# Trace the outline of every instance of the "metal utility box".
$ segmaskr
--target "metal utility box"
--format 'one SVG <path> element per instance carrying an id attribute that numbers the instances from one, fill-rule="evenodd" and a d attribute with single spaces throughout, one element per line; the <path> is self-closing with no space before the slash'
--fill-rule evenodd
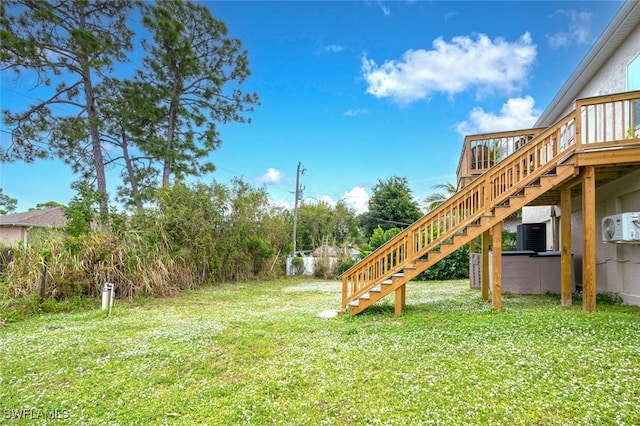
<path id="1" fill-rule="evenodd" d="M 517 226 L 517 250 L 520 251 L 546 252 L 546 223 L 530 223 L 528 224 L 521 224 Z"/>

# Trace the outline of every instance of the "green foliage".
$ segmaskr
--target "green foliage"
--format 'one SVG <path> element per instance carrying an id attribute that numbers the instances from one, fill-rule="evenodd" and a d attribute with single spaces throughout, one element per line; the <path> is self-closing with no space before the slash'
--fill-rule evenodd
<path id="1" fill-rule="evenodd" d="M 331 271 L 329 270 L 327 262 L 325 262 L 321 259 L 316 259 L 314 262 L 314 276 L 317 278 L 321 278 L 328 279 L 331 273 Z"/>
<path id="2" fill-rule="evenodd" d="M 447 280 L 465 278 L 469 278 L 469 247 L 467 243 L 461 247 L 420 274 L 417 279 L 420 280 Z"/>
<path id="3" fill-rule="evenodd" d="M 304 270 L 304 261 L 302 257 L 296 256 L 292 258 L 291 263 L 293 273 L 296 275 L 302 274 Z"/>
<path id="4" fill-rule="evenodd" d="M 288 236 L 283 232 L 285 225 L 276 223 L 284 218 L 278 210 L 268 208 L 268 196 L 265 190 L 255 188 L 240 180 L 235 180 L 228 186 L 214 183 L 210 186 L 199 184 L 189 187 L 179 183 L 171 187 L 166 187 L 157 192 L 157 207 L 136 212 L 133 223 L 151 248 L 155 247 L 174 257 L 183 259 L 195 276 L 198 283 L 214 281 L 244 280 L 270 272 L 267 267 L 274 263 L 287 244 Z"/>
<path id="5" fill-rule="evenodd" d="M 155 206 L 139 210 L 129 219 L 120 213 L 112 212 L 112 231 L 92 230 L 90 224 L 95 214 L 95 192 L 89 190 L 83 191 L 71 201 L 67 210 L 69 219 L 68 234 L 50 229 L 34 229 L 30 235 L 30 244 L 25 248 L 21 246 L 15 249 L 13 266 L 4 272 L 1 279 L 0 298 L 23 299 L 38 291 L 43 255 L 48 259 L 47 297 L 66 299 L 82 295 L 99 296 L 104 282 L 114 283 L 118 296 L 131 298 L 139 296 L 167 295 L 205 283 L 244 280 L 252 278 L 281 275 L 284 271 L 284 253 L 290 237 L 287 219 L 281 210 L 269 208 L 266 190 L 255 188 L 237 179 L 230 185 L 214 184 L 210 186 L 199 184 L 189 187 L 183 184 L 162 188 L 155 196 Z"/>
<path id="6" fill-rule="evenodd" d="M 12 134 L 11 143 L 0 151 L 0 161 L 31 161 L 53 157 L 61 159 L 84 181 L 94 182 L 97 192 L 107 194 L 105 166 L 121 166 L 122 185 L 118 185 L 118 199 L 141 209 L 151 198 L 149 190 L 214 170 L 209 154 L 221 144 L 218 126 L 230 122 L 250 122 L 246 115 L 259 103 L 257 94 L 243 92 L 239 87 L 250 74 L 248 56 L 239 39 L 229 36 L 225 24 L 213 17 L 208 7 L 191 2 L 161 1 L 151 3 L 123 0 L 69 1 L 65 0 L 33 1 L 18 0 L 2 3 L 2 47 L 0 57 L 4 71 L 14 71 L 23 84 L 30 84 L 42 91 L 42 99 L 23 111 L 3 110 L 4 120 Z M 127 62 L 134 34 L 127 20 L 134 15 L 142 20 L 146 34 L 140 46 L 146 53 L 132 80 L 114 79 L 117 62 Z M 108 197 L 98 199 L 100 215 L 106 218 L 109 212 Z"/>
<path id="7" fill-rule="evenodd" d="M 401 232 L 401 229 L 395 227 L 385 230 L 379 225 L 373 232 L 369 240 L 368 244 L 362 244 L 360 252 L 360 257 L 363 258 L 367 256 L 378 248 L 397 235 Z"/>
<path id="8" fill-rule="evenodd" d="M 97 100 L 93 93 L 94 77 L 112 72 L 115 63 L 127 61 L 126 51 L 132 48 L 131 40 L 133 35 L 126 22 L 134 3 L 124 0 L 99 0 L 88 2 L 52 0 L 35 2 L 25 1 L 10 2 L 2 6 L 2 47 L 0 59 L 4 70 L 13 70 L 19 77 L 24 70 L 29 80 L 44 91 L 40 96 L 44 101 L 38 100 L 25 111 L 3 110 L 5 122 L 12 128 L 12 143 L 3 153 L 2 161 L 21 159 L 28 162 L 54 155 L 69 164 L 76 171 L 86 172 L 85 178 L 95 180 L 97 191 L 106 194 L 105 162 L 103 154 L 104 147 L 100 138 L 100 121 L 97 115 Z M 107 198 L 100 199 L 101 214 L 107 215 Z M 55 115 L 60 110 L 67 111 L 67 116 Z"/>
<path id="9" fill-rule="evenodd" d="M 503 229 L 501 238 L 502 242 L 502 250 L 515 250 L 515 249 L 517 245 L 517 233 L 515 232 L 511 232 Z"/>
<path id="10" fill-rule="evenodd" d="M 72 237 L 76 237 L 87 234 L 91 231 L 92 225 L 99 217 L 97 209 L 98 204 L 104 197 L 104 193 L 98 193 L 92 189 L 88 183 L 84 182 L 79 182 L 76 186 L 78 194 L 73 197 L 65 209 L 65 214 L 67 221 L 65 227 L 65 231 Z"/>
<path id="11" fill-rule="evenodd" d="M 0 187 L 0 215 L 3 215 L 11 213 L 16 210 L 17 204 L 17 200 L 3 193 L 3 189 Z"/>
<path id="12" fill-rule="evenodd" d="M 347 207 L 343 202 L 339 202 L 333 207 L 323 202 L 315 204 L 302 203 L 298 209 L 297 238 L 296 244 L 298 249 L 303 250 L 312 250 L 318 247 L 326 240 L 329 245 L 343 246 L 354 242 L 359 236 L 355 212 Z"/>
<path id="13" fill-rule="evenodd" d="M 622 305 L 623 301 L 622 297 L 617 293 L 612 293 L 609 292 L 605 293 L 596 293 L 596 304 L 618 305 Z"/>
<path id="14" fill-rule="evenodd" d="M 426 207 L 428 211 L 434 210 L 442 204 L 449 198 L 456 193 L 456 188 L 454 184 L 450 182 L 446 183 L 432 186 L 432 188 L 441 191 L 431 194 L 425 198 Z"/>
<path id="15" fill-rule="evenodd" d="M 239 39 L 230 37 L 225 24 L 213 17 L 209 8 L 193 2 L 165 1 L 144 4 L 142 20 L 154 43 L 144 43 L 148 54 L 143 59 L 143 70 L 139 75 L 139 80 L 148 86 L 143 92 L 155 99 L 155 104 L 165 106 L 162 110 L 148 116 L 154 125 L 155 132 L 140 140 L 139 149 L 161 163 L 162 186 L 168 185 L 172 176 L 179 181 L 190 175 L 196 175 L 214 170 L 213 164 L 208 160 L 209 154 L 219 146 L 221 141 L 217 127 L 218 123 L 237 122 L 243 123 L 249 120 L 242 113 L 253 110 L 253 105 L 258 104 L 258 95 L 242 92 L 236 85 L 242 84 L 250 74 L 247 51 L 243 50 Z"/>
<path id="16" fill-rule="evenodd" d="M 344 260 L 343 260 L 338 264 L 337 273 L 339 275 L 343 274 L 345 272 L 349 269 L 356 264 L 357 260 L 349 258 Z"/>
<path id="17" fill-rule="evenodd" d="M 49 201 L 47 202 L 35 204 L 37 205 L 33 208 L 30 208 L 29 211 L 51 208 L 60 208 L 64 209 L 66 205 L 57 202 L 55 201 Z"/>
<path id="18" fill-rule="evenodd" d="M 368 211 L 360 216 L 360 226 L 365 237 L 370 237 L 379 225 L 384 230 L 396 227 L 403 224 L 411 224 L 423 216 L 418 204 L 414 199 L 411 193 L 407 179 L 394 176 L 386 180 L 380 180 L 373 188 Z"/>

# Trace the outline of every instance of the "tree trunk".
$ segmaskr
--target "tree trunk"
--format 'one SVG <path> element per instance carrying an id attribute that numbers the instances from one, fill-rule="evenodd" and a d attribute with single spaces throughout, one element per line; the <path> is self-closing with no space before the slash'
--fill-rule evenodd
<path id="1" fill-rule="evenodd" d="M 130 181 L 131 191 L 131 195 L 138 210 L 141 210 L 143 207 L 142 202 L 139 198 L 139 189 L 137 184 L 137 180 L 135 174 L 128 151 L 128 141 L 125 130 L 121 126 L 123 157 L 125 161 L 126 170 Z"/>
<path id="2" fill-rule="evenodd" d="M 100 134 L 98 126 L 98 117 L 96 109 L 91 74 L 91 68 L 89 64 L 88 54 L 85 52 L 79 55 L 79 62 L 82 68 L 82 76 L 87 110 L 87 116 L 89 124 L 92 149 L 92 154 L 96 177 L 97 192 L 103 194 L 100 200 L 99 205 L 99 211 L 101 220 L 106 224 L 108 223 L 108 202 L 106 184 L 106 179 L 104 161 L 101 146 Z M 86 29 L 85 20 L 85 15 L 80 12 L 79 23 L 79 28 L 82 32 Z"/>
<path id="3" fill-rule="evenodd" d="M 173 140 L 175 133 L 175 118 L 177 107 L 175 101 L 172 101 L 170 106 L 168 119 L 167 138 L 166 150 L 163 171 L 163 175 L 162 186 L 168 186 L 170 182 L 171 171 L 173 163 L 171 151 L 173 147 Z"/>

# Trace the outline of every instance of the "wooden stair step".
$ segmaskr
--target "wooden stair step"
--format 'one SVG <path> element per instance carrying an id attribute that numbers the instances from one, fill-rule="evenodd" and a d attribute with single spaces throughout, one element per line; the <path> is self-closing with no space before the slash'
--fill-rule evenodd
<path id="1" fill-rule="evenodd" d="M 370 290 L 372 292 L 380 293 L 382 290 L 381 285 L 377 285 Z"/>
<path id="2" fill-rule="evenodd" d="M 349 302 L 348 301 L 347 306 L 352 307 L 359 307 L 359 301 L 357 300 L 353 301 Z"/>
<path id="3" fill-rule="evenodd" d="M 359 295 L 359 299 L 366 300 L 370 300 L 371 298 L 370 293 L 366 292 L 368 293 L 365 293 L 360 296 Z"/>

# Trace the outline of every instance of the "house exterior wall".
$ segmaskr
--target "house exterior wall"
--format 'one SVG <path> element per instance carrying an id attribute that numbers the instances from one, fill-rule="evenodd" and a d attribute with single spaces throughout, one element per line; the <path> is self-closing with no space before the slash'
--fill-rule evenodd
<path id="1" fill-rule="evenodd" d="M 605 95 L 627 91 L 627 67 L 640 53 L 640 28 L 638 28 L 628 37 L 591 81 L 584 87 L 580 93 L 580 98 L 594 96 Z"/>
<path id="2" fill-rule="evenodd" d="M 2 226 L 0 229 L 0 245 L 13 246 L 20 242 L 23 238 L 23 227 L 7 226 Z"/>
<path id="3" fill-rule="evenodd" d="M 638 28 L 626 39 L 607 62 L 599 71 L 579 92 L 577 99 L 623 92 L 627 91 L 627 67 L 640 53 L 640 28 Z M 573 110 L 573 105 L 570 105 L 556 120 L 569 113 Z"/>
<path id="4" fill-rule="evenodd" d="M 640 305 L 640 244 L 614 243 L 602 243 L 602 217 L 613 214 L 632 211 L 640 211 L 640 171 L 636 171 L 622 178 L 596 189 L 596 283 L 598 292 L 607 292 L 618 293 L 627 304 Z M 582 283 L 582 226 L 581 197 L 577 197 L 572 202 L 572 247 L 574 255 L 576 282 L 579 287 Z"/>
<path id="5" fill-rule="evenodd" d="M 618 244 L 602 243 L 601 219 L 608 215 L 632 211 L 640 211 L 640 172 L 635 172 L 597 189 L 596 194 L 596 283 L 598 292 L 607 292 L 618 293 L 627 304 L 640 305 L 640 245 L 632 244 Z M 627 91 L 627 66 L 640 55 L 640 27 L 633 31 L 595 75 L 582 87 L 577 98 L 597 96 Z M 582 286 L 582 205 L 581 196 L 572 201 L 572 246 L 576 284 Z M 547 223 L 547 247 L 553 243 L 550 224 L 551 220 L 549 206 L 523 208 L 523 223 Z M 567 109 L 562 115 L 569 113 L 572 109 Z"/>
<path id="6" fill-rule="evenodd" d="M 627 304 L 640 305 L 640 245 L 602 243 L 601 219 L 608 215 L 631 211 L 640 211 L 640 172 L 635 172 L 599 188 L 596 192 L 596 279 L 597 291 L 618 293 Z M 627 91 L 627 67 L 640 53 L 640 28 L 637 28 L 622 44 L 607 62 L 580 92 L 580 97 L 596 96 Z M 579 217 L 580 222 L 575 224 L 575 217 L 572 221 L 573 229 L 579 229 L 572 237 L 572 244 L 578 257 L 581 261 L 582 248 L 581 215 L 573 215 Z M 581 199 L 576 201 L 581 209 Z"/>

